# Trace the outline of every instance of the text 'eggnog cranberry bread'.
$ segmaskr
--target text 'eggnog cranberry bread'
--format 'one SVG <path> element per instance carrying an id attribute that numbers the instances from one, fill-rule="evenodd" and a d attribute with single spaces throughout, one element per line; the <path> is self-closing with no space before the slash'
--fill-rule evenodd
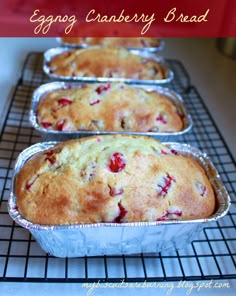
<path id="1" fill-rule="evenodd" d="M 33 223 L 47 225 L 64 225 L 82 223 L 111 222 L 121 223 L 126 222 L 159 221 L 174 219 L 192 219 L 209 217 L 215 210 L 215 196 L 211 185 L 202 167 L 192 158 L 182 155 L 151 138 L 125 135 L 109 135 L 99 137 L 95 136 L 61 143 L 50 149 L 37 154 L 25 164 L 16 177 L 15 184 L 15 192 L 18 209 L 22 216 Z"/>
<path id="2" fill-rule="evenodd" d="M 178 132 L 184 129 L 183 118 L 180 108 L 175 104 L 174 100 L 160 92 L 156 91 L 147 91 L 144 89 L 135 87 L 122 83 L 104 83 L 100 84 L 85 84 L 79 87 L 53 90 L 45 95 L 39 102 L 37 110 L 37 123 L 41 126 L 49 130 L 68 131 L 90 130 L 111 131 L 157 132 Z"/>
<path id="3" fill-rule="evenodd" d="M 90 47 L 92 48 L 69 50 L 64 52 L 53 57 L 47 64 L 50 70 L 50 74 L 54 74 L 66 77 L 90 77 L 123 78 L 147 80 L 161 80 L 166 78 L 166 74 L 165 71 L 160 63 L 152 59 L 143 57 L 132 53 L 125 49 L 119 48 L 110 48 Z"/>
<path id="4" fill-rule="evenodd" d="M 110 47 L 115 47 L 136 48 L 158 48 L 160 45 L 160 39 L 156 38 L 152 38 L 146 37 L 148 38 L 136 37 L 127 38 L 125 37 L 65 37 L 61 39 L 63 43 L 82 45 L 83 44 L 95 46 L 96 45 Z"/>

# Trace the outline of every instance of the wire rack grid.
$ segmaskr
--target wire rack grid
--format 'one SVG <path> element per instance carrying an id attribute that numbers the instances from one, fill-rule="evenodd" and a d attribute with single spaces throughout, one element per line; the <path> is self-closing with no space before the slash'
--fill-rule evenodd
<path id="1" fill-rule="evenodd" d="M 36 87 L 49 81 L 42 71 L 43 54 L 34 52 L 28 55 L 23 66 L 21 78 L 15 88 L 3 128 L 0 145 L 0 281 L 49 282 L 119 282 L 124 281 L 128 282 L 157 281 L 161 282 L 187 280 L 232 279 L 236 279 L 235 264 L 235 248 L 236 234 L 235 230 L 236 214 L 235 196 L 236 182 L 236 167 L 235 162 L 219 131 L 196 88 L 191 85 L 189 76 L 181 62 L 174 60 L 168 60 L 168 64 L 174 72 L 176 78 L 167 86 L 182 94 L 187 109 L 193 120 L 193 129 L 188 133 L 178 138 L 179 142 L 188 143 L 207 153 L 214 163 L 231 198 L 231 207 L 229 212 L 223 219 L 206 226 L 196 239 L 184 248 L 175 251 L 152 254 L 143 254 L 116 256 L 106 256 L 71 258 L 56 258 L 44 253 L 27 230 L 25 230 L 13 222 L 8 213 L 7 207 L 14 164 L 18 155 L 22 150 L 35 143 L 41 141 L 40 137 L 29 125 L 28 116 L 32 93 Z"/>

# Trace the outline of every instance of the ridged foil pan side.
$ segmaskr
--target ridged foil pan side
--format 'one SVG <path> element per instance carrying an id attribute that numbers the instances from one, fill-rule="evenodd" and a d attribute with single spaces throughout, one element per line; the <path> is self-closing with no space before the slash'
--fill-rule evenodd
<path id="1" fill-rule="evenodd" d="M 146 47 L 142 48 L 132 47 L 122 47 L 124 48 L 131 51 L 133 50 L 137 50 L 141 52 L 155 53 L 159 52 L 163 50 L 165 46 L 165 43 L 163 39 L 156 38 L 159 39 L 159 40 L 160 43 L 158 47 Z M 60 46 L 64 46 L 70 48 L 88 48 L 92 47 L 97 46 L 99 45 L 91 45 L 87 43 L 72 43 L 66 42 L 60 37 L 55 38 L 60 45 Z M 101 45 L 100 45 L 98 46 L 103 46 Z"/>
<path id="2" fill-rule="evenodd" d="M 159 63 L 162 67 L 165 73 L 165 79 L 157 80 L 145 80 L 128 78 L 110 77 L 106 77 L 72 76 L 67 76 L 59 75 L 51 73 L 50 69 L 49 64 L 53 57 L 62 53 L 67 52 L 72 50 L 72 48 L 64 47 L 55 47 L 57 48 L 52 48 L 46 51 L 44 54 L 43 71 L 52 79 L 56 80 L 71 81 L 94 82 L 114 82 L 118 81 L 133 84 L 165 84 L 170 82 L 174 79 L 174 74 L 172 70 L 168 67 L 164 61 L 163 57 L 159 57 L 153 53 L 145 52 L 147 51 L 141 52 L 137 49 L 129 51 L 132 53 L 143 57 L 150 58 Z M 91 48 L 87 48 L 88 50 Z"/>
<path id="3" fill-rule="evenodd" d="M 226 190 L 222 183 L 218 173 L 213 164 L 206 154 L 202 153 L 197 149 L 186 144 L 172 143 L 167 143 L 167 145 L 181 154 L 187 155 L 197 160 L 205 170 L 216 194 L 216 209 L 212 216 L 204 219 L 186 220 L 173 220 L 150 222 L 122 223 L 124 224 L 110 223 L 78 224 L 66 226 L 51 226 L 34 224 L 22 217 L 19 212 L 17 206 L 17 198 L 14 191 L 14 181 L 17 174 L 26 161 L 37 153 L 54 146 L 57 142 L 45 142 L 36 144 L 26 149 L 18 156 L 14 170 L 8 207 L 9 214 L 19 225 L 30 231 L 44 251 L 56 257 L 71 257 L 105 255 L 113 255 L 160 252 L 168 250 L 173 250 L 185 247 L 189 243 L 196 238 L 198 234 L 206 224 L 214 222 L 224 217 L 228 212 L 230 205 L 230 199 Z"/>
<path id="4" fill-rule="evenodd" d="M 142 88 L 148 91 L 157 91 L 162 94 L 168 96 L 173 102 L 176 105 L 178 113 L 182 115 L 184 128 L 183 126 L 182 131 L 176 132 L 159 132 L 155 131 L 151 132 L 144 132 L 122 131 L 91 131 L 87 130 L 69 131 L 62 131 L 50 130 L 43 127 L 38 124 L 37 119 L 37 109 L 39 101 L 49 92 L 54 91 L 58 89 L 62 89 L 75 88 L 84 85 L 84 83 L 78 82 L 62 82 L 58 81 L 44 84 L 37 88 L 33 93 L 32 100 L 29 117 L 30 124 L 34 127 L 33 128 L 39 132 L 41 136 L 43 141 L 63 141 L 82 137 L 86 136 L 108 134 L 123 134 L 144 135 L 154 137 L 161 141 L 175 141 L 176 138 L 190 131 L 193 125 L 192 119 L 190 115 L 187 111 L 184 105 L 182 97 L 177 93 L 169 89 L 160 86 L 142 85 L 137 84 L 132 86 L 139 88 Z"/>

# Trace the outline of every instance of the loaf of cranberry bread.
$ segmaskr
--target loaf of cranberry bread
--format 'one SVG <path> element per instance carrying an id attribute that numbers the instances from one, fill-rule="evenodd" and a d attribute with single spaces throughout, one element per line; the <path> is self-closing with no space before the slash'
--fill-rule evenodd
<path id="1" fill-rule="evenodd" d="M 91 77 L 95 78 L 99 77 L 112 78 L 123 78 L 143 80 L 161 80 L 166 78 L 165 70 L 161 64 L 153 59 L 140 56 L 132 53 L 125 49 L 120 48 L 90 47 L 92 48 L 68 50 L 53 57 L 51 59 L 47 64 L 50 74 L 54 74 L 66 77 Z"/>
<path id="2" fill-rule="evenodd" d="M 96 136 L 72 140 L 58 144 L 54 147 L 38 154 L 27 162 L 16 177 L 15 184 L 15 192 L 18 209 L 22 216 L 36 224 L 53 225 L 65 225 L 79 223 L 114 222 L 118 223 L 148 221 L 160 221 L 174 219 L 192 219 L 209 217 L 215 210 L 215 196 L 211 185 L 203 169 L 196 160 L 187 156 L 183 156 L 154 139 L 146 137 L 126 135 L 107 135 L 99 137 Z"/>
<path id="3" fill-rule="evenodd" d="M 48 93 L 40 100 L 37 110 L 37 123 L 41 126 L 49 130 L 68 131 L 89 130 L 112 131 L 123 131 L 146 132 L 150 131 L 161 132 L 177 132 L 183 130 L 183 115 L 174 103 L 173 99 L 157 91 L 146 91 L 145 89 L 135 87 L 122 83 L 105 83 L 101 84 L 88 84 L 72 88 L 60 89 L 54 90 Z"/>
<path id="4" fill-rule="evenodd" d="M 127 38 L 125 37 L 65 37 L 61 39 L 62 43 L 74 45 L 80 45 L 97 46 L 116 47 L 135 48 L 139 49 L 148 48 L 156 48 L 160 47 L 161 43 L 160 39 L 158 38 L 154 38 L 146 37 L 148 38 L 136 37 Z"/>

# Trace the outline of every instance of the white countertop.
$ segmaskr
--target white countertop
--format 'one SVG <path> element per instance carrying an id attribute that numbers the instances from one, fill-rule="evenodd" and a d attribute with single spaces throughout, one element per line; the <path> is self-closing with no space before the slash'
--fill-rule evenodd
<path id="1" fill-rule="evenodd" d="M 197 87 L 199 92 L 206 104 L 215 122 L 222 134 L 235 159 L 236 157 L 236 139 L 235 135 L 236 119 L 235 113 L 236 111 L 236 75 L 235 71 L 236 67 L 236 60 L 223 55 L 218 51 L 216 44 L 216 39 L 168 39 L 166 49 L 164 53 L 165 56 L 178 59 L 182 61 L 191 78 L 192 84 Z"/>
<path id="2" fill-rule="evenodd" d="M 215 39 L 166 39 L 166 48 L 163 53 L 165 57 L 181 60 L 186 69 L 190 75 L 192 83 L 198 90 L 208 107 L 211 114 L 214 119 L 234 157 L 236 156 L 236 139 L 235 134 L 236 118 L 235 114 L 236 106 L 236 77 L 235 73 L 236 65 L 236 60 L 224 56 L 217 50 Z M 55 39 L 49 38 L 0 38 L 1 63 L 0 72 L 1 105 L 0 112 L 0 118 L 2 118 L 11 95 L 12 89 L 15 85 L 19 77 L 21 68 L 26 55 L 30 51 L 43 51 L 47 49 L 58 45 Z M 81 287 L 81 284 L 76 284 L 20 283 L 0 283 L 0 295 L 7 295 L 25 295 L 55 295 L 88 295 L 88 290 Z M 129 296 L 134 290 L 136 295 L 157 294 L 157 289 L 96 289 L 90 295 L 114 295 L 121 293 Z M 210 295 L 233 295 L 235 288 L 235 280 L 230 281 L 231 288 L 226 290 L 220 289 L 203 290 L 198 293 L 196 289 L 190 295 L 205 295 L 206 291 Z M 184 295 L 186 291 L 176 289 L 169 295 Z M 158 295 L 167 295 L 167 290 L 162 290 L 158 289 Z"/>

